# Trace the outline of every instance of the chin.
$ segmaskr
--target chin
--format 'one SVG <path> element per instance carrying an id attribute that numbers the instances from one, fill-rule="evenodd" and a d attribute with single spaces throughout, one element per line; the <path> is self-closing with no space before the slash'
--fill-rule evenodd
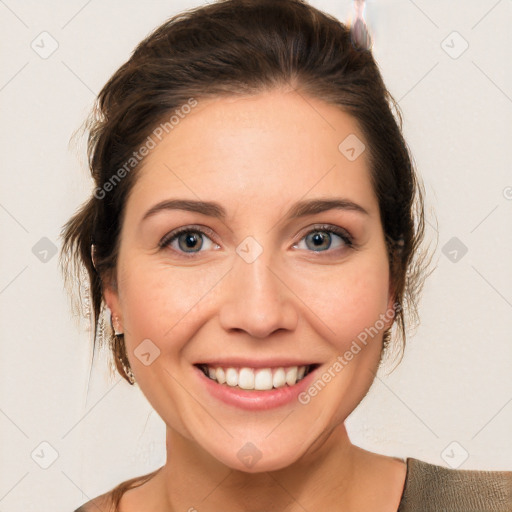
<path id="1" fill-rule="evenodd" d="M 234 470 L 249 473 L 258 473 L 281 470 L 294 464 L 310 449 L 318 435 L 311 432 L 303 432 L 295 430 L 292 438 L 288 432 L 285 436 L 279 432 L 279 420 L 270 429 L 266 427 L 259 432 L 252 428 L 250 433 L 234 435 L 228 440 L 224 437 L 223 442 L 216 442 L 211 438 L 201 440 L 196 438 L 196 442 L 217 461 Z"/>

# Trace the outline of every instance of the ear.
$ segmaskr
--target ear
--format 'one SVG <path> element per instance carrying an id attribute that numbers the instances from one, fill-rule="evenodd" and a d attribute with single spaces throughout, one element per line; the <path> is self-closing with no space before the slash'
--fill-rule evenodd
<path id="1" fill-rule="evenodd" d="M 124 332 L 123 323 L 122 313 L 120 305 L 119 296 L 115 283 L 109 282 L 104 285 L 103 289 L 103 293 L 104 299 L 111 313 L 112 321 L 114 328 L 116 334 L 121 334 Z"/>

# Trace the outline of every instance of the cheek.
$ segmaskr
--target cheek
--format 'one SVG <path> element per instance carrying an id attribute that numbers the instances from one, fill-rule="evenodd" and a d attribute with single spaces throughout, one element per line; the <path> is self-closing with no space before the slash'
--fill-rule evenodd
<path id="1" fill-rule="evenodd" d="M 123 281 L 122 294 L 123 326 L 133 339 L 132 344 L 138 339 L 147 338 L 162 341 L 172 341 L 172 347 L 179 347 L 181 341 L 192 335 L 192 331 L 197 324 L 218 280 L 218 276 L 207 272 L 199 266 L 179 269 L 168 266 L 152 263 L 151 266 L 142 264 L 133 264 L 126 274 L 130 278 Z"/>
<path id="2" fill-rule="evenodd" d="M 389 273 L 386 260 L 377 260 L 373 258 L 365 260 L 361 258 L 357 263 L 337 266 L 318 274 L 313 277 L 310 273 L 297 282 L 297 288 L 306 305 L 317 317 L 317 324 L 321 330 L 323 336 L 338 353 L 345 352 L 355 339 L 364 335 L 363 333 L 377 329 L 382 330 L 383 324 L 381 317 L 387 310 L 388 303 Z"/>

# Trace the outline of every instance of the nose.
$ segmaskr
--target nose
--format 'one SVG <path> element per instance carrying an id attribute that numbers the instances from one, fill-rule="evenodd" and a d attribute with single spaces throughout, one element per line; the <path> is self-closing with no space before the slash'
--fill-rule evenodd
<path id="1" fill-rule="evenodd" d="M 223 328 L 228 331 L 244 331 L 252 337 L 262 339 L 279 330 L 292 331 L 297 327 L 298 313 L 295 304 L 296 297 L 287 285 L 285 277 L 282 271 L 272 268 L 272 262 L 265 251 L 255 261 L 248 263 L 242 258 L 237 256 L 228 277 L 227 287 L 220 310 L 220 321 Z"/>

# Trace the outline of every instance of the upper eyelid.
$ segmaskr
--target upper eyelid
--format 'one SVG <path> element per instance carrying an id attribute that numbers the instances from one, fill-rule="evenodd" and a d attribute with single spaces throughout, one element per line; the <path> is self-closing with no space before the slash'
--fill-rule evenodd
<path id="1" fill-rule="evenodd" d="M 316 231 L 321 232 L 323 231 L 330 232 L 339 236 L 342 236 L 336 231 L 340 231 L 352 240 L 353 238 L 352 234 L 345 228 L 331 224 L 325 223 L 317 223 L 312 226 L 307 227 L 300 231 L 302 234 L 301 239 L 306 235 L 312 232 Z"/>
<path id="2" fill-rule="evenodd" d="M 159 243 L 159 246 L 167 245 L 172 241 L 177 238 L 180 234 L 188 232 L 198 232 L 207 236 L 214 242 L 215 236 L 214 231 L 205 226 L 199 225 L 184 225 L 173 230 L 164 236 Z"/>

